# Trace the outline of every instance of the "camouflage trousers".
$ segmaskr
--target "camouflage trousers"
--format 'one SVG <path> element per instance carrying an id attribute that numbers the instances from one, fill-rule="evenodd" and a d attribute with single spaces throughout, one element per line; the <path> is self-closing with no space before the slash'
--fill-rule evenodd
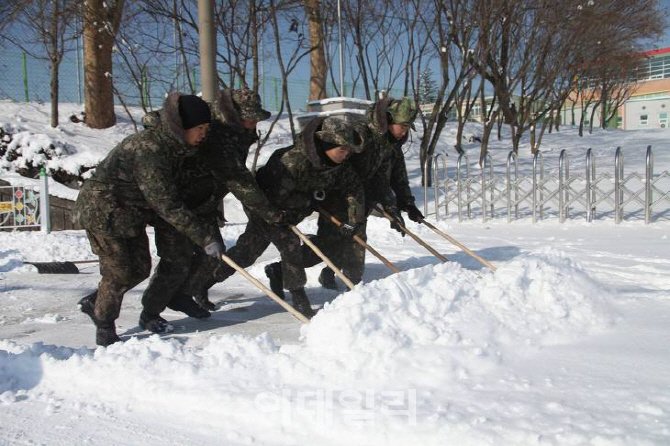
<path id="1" fill-rule="evenodd" d="M 153 224 L 155 231 L 155 243 L 160 259 L 153 273 L 150 281 L 142 297 L 143 310 L 152 315 L 157 315 L 161 313 L 175 296 L 187 280 L 194 260 L 195 252 L 200 249 L 187 237 L 163 220 L 158 220 Z"/>
<path id="2" fill-rule="evenodd" d="M 143 233 L 135 237 L 124 238 L 113 236 L 103 232 L 87 230 L 86 232 L 93 252 L 99 257 L 101 278 L 98 288 L 97 297 L 95 301 L 95 316 L 101 323 L 112 324 L 119 316 L 120 310 L 125 292 L 137 285 L 149 276 L 151 269 L 151 260 L 148 237 Z"/>
<path id="3" fill-rule="evenodd" d="M 245 268 L 252 265 L 263 253 L 271 243 L 280 251 L 284 288 L 291 290 L 303 288 L 306 282 L 300 239 L 287 227 L 272 225 L 245 209 L 249 220 L 244 231 L 237 240 L 235 245 L 227 251 L 227 255 L 241 267 Z M 185 291 L 192 295 L 203 295 L 215 282 L 222 282 L 235 273 L 234 269 L 222 262 L 212 259 L 203 261 L 189 277 Z"/>
<path id="4" fill-rule="evenodd" d="M 309 237 L 323 253 L 332 260 L 335 265 L 355 284 L 362 280 L 365 266 L 365 249 L 351 238 L 341 234 L 334 223 L 320 215 L 318 221 L 317 235 Z M 332 198 L 321 203 L 321 207 L 342 222 L 347 222 L 348 218 L 345 197 L 332 196 Z M 303 249 L 303 264 L 305 268 L 319 264 L 323 261 L 314 253 L 310 247 L 305 245 Z M 358 234 L 363 240 L 367 239 L 365 222 L 360 225 Z"/>

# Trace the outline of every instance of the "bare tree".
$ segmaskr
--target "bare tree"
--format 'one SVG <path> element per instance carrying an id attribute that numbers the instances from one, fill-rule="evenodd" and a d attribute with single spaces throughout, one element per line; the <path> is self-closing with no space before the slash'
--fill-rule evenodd
<path id="1" fill-rule="evenodd" d="M 327 67 L 324 44 L 324 37 L 323 22 L 321 12 L 321 4 L 320 0 L 304 0 L 304 4 L 309 26 L 309 32 L 311 49 L 310 60 L 310 88 L 309 99 L 312 100 L 322 99 L 327 97 L 326 85 L 327 75 Z"/>
<path id="2" fill-rule="evenodd" d="M 622 54 L 617 57 L 610 57 L 607 66 L 602 69 L 596 78 L 596 93 L 600 115 L 600 127 L 606 129 L 610 122 L 617 114 L 619 107 L 625 103 L 639 87 L 635 78 L 636 70 L 639 66 L 641 57 L 629 54 Z M 589 132 L 592 133 L 593 119 L 591 119 L 591 126 Z"/>
<path id="3" fill-rule="evenodd" d="M 24 0 L 9 4 L 0 6 L 0 29 L 15 27 L 28 31 L 30 37 L 26 39 L 25 31 L 19 35 L 11 32 L 3 33 L 0 38 L 10 42 L 35 58 L 48 60 L 50 72 L 50 99 L 51 103 L 50 122 L 51 127 L 57 127 L 59 123 L 59 68 L 64 55 L 68 48 L 68 43 L 77 38 L 76 31 L 71 26 L 78 12 L 78 1 L 56 0 Z M 34 43 L 45 51 L 46 55 L 34 51 Z"/>
<path id="4" fill-rule="evenodd" d="M 113 71 L 112 55 L 114 44 L 114 40 L 120 24 L 124 8 L 125 0 L 86 0 L 83 5 L 84 41 L 84 76 L 86 124 L 92 128 L 105 128 L 113 126 L 116 122 L 114 107 Z"/>
<path id="5" fill-rule="evenodd" d="M 470 5 L 468 0 L 454 0 L 447 2 L 440 0 L 434 0 L 434 15 L 428 14 L 423 21 L 427 29 L 432 31 L 427 33 L 431 42 L 433 51 L 439 56 L 441 75 L 434 107 L 427 120 L 422 114 L 423 132 L 421 140 L 420 157 L 423 170 L 427 160 L 432 158 L 442 131 L 446 125 L 451 111 L 455 103 L 455 99 L 467 78 L 471 75 L 473 69 L 469 61 L 469 56 L 473 42 L 474 29 L 466 12 Z M 430 185 L 430 168 L 424 174 L 424 180 Z M 437 32 L 432 32 L 434 26 Z"/>

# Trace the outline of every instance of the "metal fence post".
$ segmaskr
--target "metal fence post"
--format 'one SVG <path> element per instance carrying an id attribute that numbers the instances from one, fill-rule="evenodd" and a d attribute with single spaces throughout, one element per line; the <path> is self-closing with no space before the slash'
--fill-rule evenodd
<path id="1" fill-rule="evenodd" d="M 29 102 L 29 94 L 28 79 L 27 60 L 27 56 L 25 52 L 23 52 L 22 55 L 22 62 L 23 80 L 24 86 L 25 102 Z"/>
<path id="2" fill-rule="evenodd" d="M 567 217 L 568 212 L 569 194 L 569 160 L 567 155 L 567 151 L 564 149 L 560 151 L 559 162 L 559 222 L 564 223 Z"/>
<path id="3" fill-rule="evenodd" d="M 595 178 L 595 166 L 592 154 L 592 149 L 588 148 L 586 154 L 586 184 L 585 188 L 586 196 L 586 218 L 587 222 L 591 222 L 593 218 L 595 211 L 594 206 L 595 198 L 595 194 L 592 183 Z"/>
<path id="4" fill-rule="evenodd" d="M 424 202 L 424 214 L 426 217 L 429 215 L 428 210 L 428 174 L 430 167 L 431 158 L 427 156 L 424 161 L 423 172 L 423 180 Z"/>
<path id="5" fill-rule="evenodd" d="M 646 165 L 645 188 L 645 223 L 648 224 L 651 222 L 651 218 L 653 198 L 653 191 L 652 187 L 653 175 L 653 159 L 652 146 L 648 145 L 646 152 Z"/>
<path id="6" fill-rule="evenodd" d="M 40 228 L 41 232 L 47 234 L 51 232 L 50 212 L 49 199 L 48 180 L 48 176 L 44 167 L 40 168 L 41 187 L 39 201 L 40 199 Z"/>
<path id="7" fill-rule="evenodd" d="M 462 204 L 463 180 L 461 170 L 463 159 L 465 160 L 466 181 L 469 181 L 469 168 L 468 157 L 463 152 L 459 157 L 457 161 L 457 183 L 458 199 L 457 197 L 459 222 L 462 222 Z M 469 219 L 471 214 L 470 197 L 470 191 L 469 182 L 466 190 L 467 194 L 467 213 Z"/>
<path id="8" fill-rule="evenodd" d="M 623 155 L 621 147 L 617 147 L 615 154 L 615 179 L 614 192 L 615 210 L 614 208 L 615 216 L 615 223 L 617 224 L 621 223 L 623 216 L 623 186 L 622 182 L 623 178 Z"/>
<path id="9" fill-rule="evenodd" d="M 439 217 L 439 182 L 440 184 L 439 175 L 439 161 L 442 157 L 442 165 L 444 174 L 445 208 L 445 217 L 448 216 L 448 178 L 446 160 L 446 155 L 438 154 L 433 157 L 433 177 L 434 195 L 435 205 L 436 219 L 440 218 Z"/>
<path id="10" fill-rule="evenodd" d="M 512 221 L 512 191 L 511 168 L 512 163 L 514 163 L 514 182 L 515 196 L 514 200 L 515 214 L 515 219 L 518 219 L 518 162 L 517 164 L 518 156 L 513 150 L 509 152 L 507 159 L 506 178 L 507 211 L 508 215 L 508 223 Z"/>
<path id="11" fill-rule="evenodd" d="M 482 221 L 486 222 L 487 203 L 486 194 L 487 189 L 486 174 L 486 168 L 488 164 L 489 170 L 489 188 L 493 181 L 493 166 L 492 159 L 490 154 L 486 154 L 483 163 L 481 167 L 481 191 L 482 213 Z M 494 196 L 493 189 L 491 186 L 491 198 L 490 202 L 491 212 L 491 216 L 493 219 L 494 207 Z"/>
<path id="12" fill-rule="evenodd" d="M 541 188 L 543 184 L 544 176 L 544 168 L 542 155 L 540 151 L 537 151 L 533 157 L 532 180 L 532 222 L 537 223 L 538 193 L 538 186 Z M 540 189 L 540 212 L 539 212 L 541 220 L 543 216 L 543 193 Z M 540 166 L 540 182 L 538 183 L 537 178 L 538 162 Z"/>

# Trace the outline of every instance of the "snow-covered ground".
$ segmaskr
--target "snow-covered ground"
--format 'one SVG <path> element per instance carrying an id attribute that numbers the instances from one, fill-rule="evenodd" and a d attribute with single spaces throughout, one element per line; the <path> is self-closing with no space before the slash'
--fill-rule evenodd
<path id="1" fill-rule="evenodd" d="M 127 293 L 118 326 L 123 343 L 96 349 L 91 321 L 76 308 L 76 301 L 96 287 L 99 276 L 96 264 L 82 264 L 78 275 L 42 275 L 23 261 L 93 260 L 85 235 L 77 230 L 45 234 L 30 232 L 0 232 L 0 444 L 70 444 L 381 445 L 508 444 L 519 445 L 662 445 L 670 443 L 670 224 L 665 218 L 653 223 L 573 220 L 561 225 L 554 218 L 533 225 L 527 218 L 508 224 L 504 219 L 432 222 L 498 267 L 494 273 L 426 227 L 408 223 L 408 227 L 451 259 L 444 264 L 408 237 L 402 238 L 383 220 L 371 217 L 368 241 L 403 271 L 394 275 L 374 257 L 369 255 L 364 283 L 345 293 L 321 289 L 316 281 L 320 267 L 308 269 L 308 295 L 323 309 L 305 327 L 237 275 L 212 289 L 211 297 L 220 307 L 209 320 L 198 321 L 168 310 L 163 314 L 177 329 L 166 336 L 151 335 L 136 326 L 144 283 Z M 48 105 L 1 103 L 0 122 L 73 146 L 81 159 L 98 159 L 133 127 L 124 121 L 114 130 L 96 132 L 69 122 L 56 131 L 46 127 Z M 626 165 L 644 172 L 644 147 L 654 145 L 656 171 L 670 168 L 669 131 L 628 132 L 606 131 L 579 139 L 570 128 L 544 138 L 546 153 L 566 148 L 580 156 L 590 146 L 601 156 L 613 156 L 612 147 L 622 145 L 626 151 Z M 227 199 L 229 225 L 222 231 L 228 247 L 244 229 L 243 215 L 235 199 Z M 407 156 L 416 197 L 422 201 L 415 143 Z M 264 280 L 263 266 L 279 257 L 272 248 L 248 272 Z M 288 140 L 285 120 L 261 159 Z M 442 151 L 454 144 L 450 128 L 443 137 Z M 314 219 L 300 225 L 307 233 L 315 230 Z M 468 145 L 472 158 L 478 157 L 474 145 Z M 504 143 L 497 143 L 502 160 Z"/>

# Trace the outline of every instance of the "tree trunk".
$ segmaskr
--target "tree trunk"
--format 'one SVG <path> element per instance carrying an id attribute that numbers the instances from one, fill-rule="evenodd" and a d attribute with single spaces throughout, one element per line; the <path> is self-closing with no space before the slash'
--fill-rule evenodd
<path id="1" fill-rule="evenodd" d="M 324 45 L 323 24 L 320 9 L 320 0 L 305 0 L 305 7 L 308 18 L 311 50 L 310 61 L 310 85 L 309 100 L 315 100 L 322 99 L 327 97 L 326 90 L 327 68 Z"/>
<path id="2" fill-rule="evenodd" d="M 116 28 L 110 19 L 106 9 L 122 8 L 124 2 L 120 1 L 111 7 L 106 5 L 104 0 L 87 0 L 84 5 L 84 26 L 83 33 L 84 55 L 84 78 L 86 123 L 89 127 L 99 129 L 111 127 L 116 124 L 112 78 L 112 50 L 114 42 L 114 36 L 113 32 Z"/>
<path id="3" fill-rule="evenodd" d="M 61 58 L 58 43 L 59 20 L 60 20 L 59 2 L 57 0 L 54 4 L 54 10 L 52 11 L 50 35 L 50 77 L 51 75 L 50 84 L 51 116 L 50 125 L 54 128 L 58 126 L 59 122 L 59 111 L 58 107 L 59 103 L 59 66 Z"/>
<path id="4" fill-rule="evenodd" d="M 58 106 L 59 100 L 59 61 L 52 57 L 50 70 L 51 72 L 50 89 L 51 111 L 51 116 L 50 123 L 51 127 L 56 128 L 59 124 L 59 110 Z"/>
<path id="5" fill-rule="evenodd" d="M 256 4 L 256 0 L 252 0 L 250 3 L 250 8 L 249 13 L 251 22 L 250 25 L 251 42 L 252 64 L 252 90 L 258 93 L 260 88 L 259 71 L 259 32 L 257 12 Z"/>
<path id="6" fill-rule="evenodd" d="M 592 134 L 593 126 L 593 122 L 597 108 L 598 107 L 594 106 L 591 111 L 589 127 L 589 134 Z M 602 120 L 602 117 L 601 118 Z"/>

